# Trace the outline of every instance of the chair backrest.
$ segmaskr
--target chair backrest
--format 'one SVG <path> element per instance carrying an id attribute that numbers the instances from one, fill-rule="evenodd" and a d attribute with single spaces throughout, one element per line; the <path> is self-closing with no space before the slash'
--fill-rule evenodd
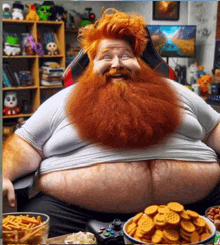
<path id="1" fill-rule="evenodd" d="M 148 28 L 146 26 L 146 30 L 148 34 L 147 39 L 148 37 L 148 42 L 144 51 L 141 56 L 141 57 L 151 68 L 165 77 L 174 80 L 176 80 L 176 75 L 172 68 L 165 62 L 157 51 L 154 45 L 149 32 Z M 73 84 L 76 79 L 82 74 L 83 70 L 87 67 L 89 63 L 89 59 L 87 54 L 83 52 L 82 48 L 78 54 L 75 58 L 69 65 L 66 69 L 63 74 L 63 86 L 67 87 Z"/>

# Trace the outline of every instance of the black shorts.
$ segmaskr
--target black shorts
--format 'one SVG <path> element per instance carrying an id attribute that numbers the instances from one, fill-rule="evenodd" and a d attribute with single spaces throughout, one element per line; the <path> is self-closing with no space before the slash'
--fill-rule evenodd
<path id="1" fill-rule="evenodd" d="M 26 206 L 20 211 L 25 212 L 38 212 L 48 214 L 50 217 L 50 224 L 49 237 L 52 237 L 66 234 L 81 231 L 85 231 L 86 224 L 89 220 L 94 219 L 104 222 L 110 222 L 117 218 L 119 218 L 122 222 L 127 220 L 137 213 L 121 214 L 123 213 L 106 213 L 93 211 L 85 209 L 75 205 L 71 205 L 58 200 L 50 196 L 40 193 L 37 194 L 37 195 L 30 199 Z M 209 195 L 203 199 L 192 204 L 184 205 L 185 209 L 193 210 L 197 212 L 201 215 L 205 215 L 205 211 L 208 207 L 216 205 L 220 205 L 220 182 Z"/>

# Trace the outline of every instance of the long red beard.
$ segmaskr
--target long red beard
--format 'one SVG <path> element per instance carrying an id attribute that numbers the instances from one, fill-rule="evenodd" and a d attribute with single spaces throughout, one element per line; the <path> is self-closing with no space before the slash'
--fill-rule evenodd
<path id="1" fill-rule="evenodd" d="M 174 131 L 180 125 L 180 116 L 178 103 L 178 99 L 174 92 L 166 82 L 152 71 L 139 59 L 140 70 L 133 76 L 126 80 L 113 83 L 109 79 L 105 74 L 103 77 L 93 72 L 93 65 L 90 63 L 89 67 L 80 78 L 76 87 L 67 100 L 66 112 L 72 124 L 73 123 L 82 139 L 94 143 L 101 143 L 105 146 L 118 149 L 121 148 L 141 148 L 156 144 Z"/>

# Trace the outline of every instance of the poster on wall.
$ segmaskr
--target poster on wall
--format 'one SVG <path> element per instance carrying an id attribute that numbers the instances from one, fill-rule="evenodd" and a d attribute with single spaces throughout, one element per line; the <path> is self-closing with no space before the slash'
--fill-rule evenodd
<path id="1" fill-rule="evenodd" d="M 153 20 L 163 20 L 177 21 L 179 20 L 179 16 L 180 2 L 178 1 L 153 1 Z"/>

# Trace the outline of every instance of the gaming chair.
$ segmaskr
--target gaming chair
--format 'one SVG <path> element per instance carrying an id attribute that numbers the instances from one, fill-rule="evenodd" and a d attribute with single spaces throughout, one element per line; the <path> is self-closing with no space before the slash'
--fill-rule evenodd
<path id="1" fill-rule="evenodd" d="M 148 41 L 145 49 L 141 56 L 142 60 L 144 60 L 151 68 L 165 77 L 174 80 L 176 80 L 176 75 L 172 68 L 165 62 L 157 51 L 155 47 L 151 38 L 150 33 L 147 27 L 146 28 Z M 75 83 L 74 81 L 80 76 L 89 63 L 89 59 L 87 54 L 83 52 L 82 48 L 76 57 L 69 65 L 66 69 L 63 74 L 63 87 L 67 87 Z"/>

